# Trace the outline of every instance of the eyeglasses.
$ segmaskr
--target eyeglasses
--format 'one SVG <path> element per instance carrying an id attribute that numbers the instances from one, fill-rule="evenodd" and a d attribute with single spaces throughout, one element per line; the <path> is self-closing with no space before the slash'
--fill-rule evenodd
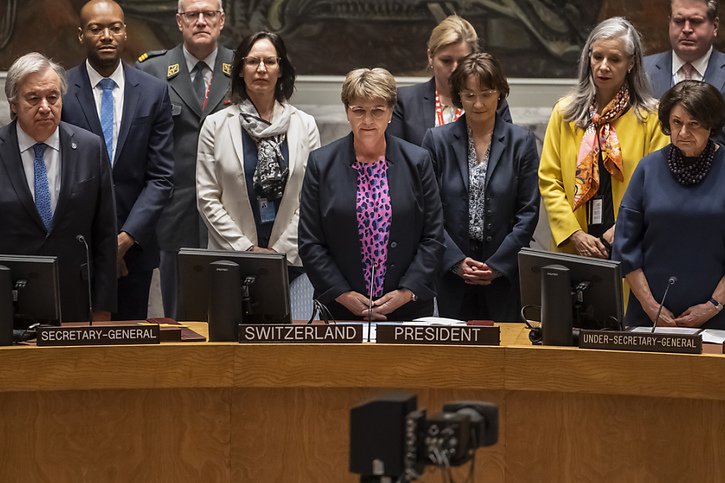
<path id="1" fill-rule="evenodd" d="M 85 32 L 86 34 L 97 37 L 105 34 L 106 30 L 112 35 L 122 35 L 125 31 L 125 25 L 120 23 L 116 23 L 109 26 L 104 26 L 96 24 L 91 24 L 85 27 Z"/>
<path id="2" fill-rule="evenodd" d="M 462 91 L 459 93 L 462 102 L 468 102 L 472 103 L 479 99 L 485 101 L 489 100 L 497 95 L 498 91 L 495 89 L 490 89 L 477 93 L 470 91 Z"/>
<path id="3" fill-rule="evenodd" d="M 360 120 L 365 118 L 369 114 L 372 119 L 376 120 L 380 120 L 387 114 L 388 110 L 387 108 L 379 107 L 375 107 L 369 110 L 369 111 L 361 107 L 357 106 L 350 106 L 348 110 L 350 116 L 356 119 Z"/>
<path id="4" fill-rule="evenodd" d="M 209 10 L 210 11 L 196 11 L 178 12 L 178 14 L 183 16 L 187 22 L 191 23 L 197 20 L 200 15 L 202 15 L 206 21 L 215 21 L 222 12 Z"/>
<path id="5" fill-rule="evenodd" d="M 266 57 L 262 59 L 255 57 L 251 56 L 242 58 L 242 61 L 245 66 L 255 68 L 255 69 L 259 67 L 260 63 L 264 64 L 266 68 L 270 69 L 278 66 L 281 59 L 280 57 Z"/>

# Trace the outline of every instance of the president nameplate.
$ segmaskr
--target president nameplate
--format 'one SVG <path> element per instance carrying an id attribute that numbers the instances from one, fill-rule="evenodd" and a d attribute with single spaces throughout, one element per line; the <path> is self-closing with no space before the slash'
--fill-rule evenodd
<path id="1" fill-rule="evenodd" d="M 579 347 L 587 349 L 597 349 L 650 352 L 693 354 L 702 354 L 702 337 L 698 334 L 678 334 L 631 332 L 605 331 L 581 330 L 579 340 Z"/>
<path id="2" fill-rule="evenodd" d="M 152 344 L 160 344 L 160 329 L 158 325 L 101 325 L 87 326 L 41 326 L 37 328 L 37 346 L 74 346 Z"/>
<path id="3" fill-rule="evenodd" d="M 376 342 L 390 344 L 424 344 L 447 345 L 500 346 L 500 326 L 477 326 L 457 325 L 453 326 L 405 324 L 397 325 L 385 325 L 379 324 L 376 329 Z"/>
<path id="4" fill-rule="evenodd" d="M 362 343 L 363 337 L 362 324 L 339 324 L 292 325 L 288 324 L 239 324 L 239 343 L 306 343 L 310 344 L 327 343 L 339 344 L 344 343 Z"/>

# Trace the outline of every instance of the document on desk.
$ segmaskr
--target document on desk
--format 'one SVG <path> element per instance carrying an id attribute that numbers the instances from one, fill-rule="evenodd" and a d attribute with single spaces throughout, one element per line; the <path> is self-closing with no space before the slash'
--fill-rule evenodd
<path id="1" fill-rule="evenodd" d="M 678 327 L 657 327 L 654 332 L 656 334 L 665 334 L 688 335 L 695 335 L 701 332 L 702 329 L 698 328 Z M 652 327 L 635 327 L 631 329 L 630 328 L 630 332 L 639 333 L 652 333 Z"/>
<path id="2" fill-rule="evenodd" d="M 706 329 L 701 332 L 703 343 L 722 344 L 725 342 L 725 330 L 710 329 Z"/>

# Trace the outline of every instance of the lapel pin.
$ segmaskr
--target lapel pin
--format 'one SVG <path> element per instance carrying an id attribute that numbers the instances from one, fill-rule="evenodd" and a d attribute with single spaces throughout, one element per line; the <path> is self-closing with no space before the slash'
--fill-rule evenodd
<path id="1" fill-rule="evenodd" d="M 222 70 L 225 75 L 229 77 L 231 74 L 231 64 L 229 63 L 222 63 Z"/>
<path id="2" fill-rule="evenodd" d="M 171 78 L 175 76 L 179 73 L 180 68 L 180 64 L 177 63 L 172 65 L 168 66 L 167 74 L 167 78 Z"/>
<path id="3" fill-rule="evenodd" d="M 71 148 L 75 150 L 76 148 L 77 150 L 77 143 L 74 141 L 72 141 L 71 146 Z"/>

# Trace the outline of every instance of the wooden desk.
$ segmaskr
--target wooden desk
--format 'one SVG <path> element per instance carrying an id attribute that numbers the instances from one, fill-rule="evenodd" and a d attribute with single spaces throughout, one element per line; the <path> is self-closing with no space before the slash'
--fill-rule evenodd
<path id="1" fill-rule="evenodd" d="M 359 478 L 348 473 L 349 408 L 390 388 L 417 392 L 419 406 L 436 413 L 444 402 L 469 399 L 497 402 L 501 415 L 499 444 L 478 451 L 476 482 L 625 481 L 725 481 L 725 357 L 593 351 L 529 346 L 523 327 L 509 324 L 502 329 L 503 347 L 400 346 L 244 345 L 220 343 L 64 348 L 0 348 L 0 481 L 148 482 L 356 482 Z M 441 481 L 436 472 L 419 481 Z"/>

